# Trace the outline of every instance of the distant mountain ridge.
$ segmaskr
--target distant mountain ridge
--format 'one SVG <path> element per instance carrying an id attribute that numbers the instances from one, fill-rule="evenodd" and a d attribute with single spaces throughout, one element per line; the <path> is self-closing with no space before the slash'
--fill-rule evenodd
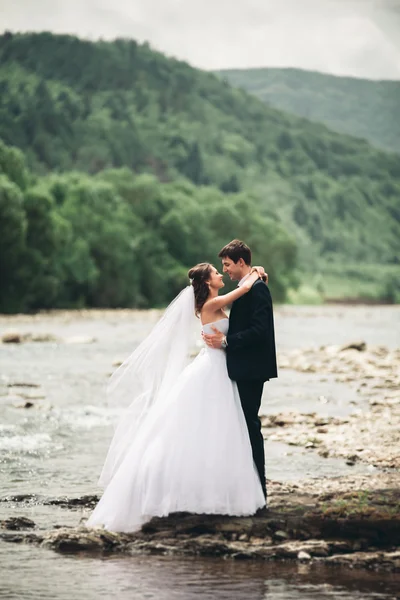
<path id="1" fill-rule="evenodd" d="M 400 152 L 400 81 L 386 80 L 376 81 L 339 76 L 292 68 L 253 68 L 255 69 L 221 70 L 216 73 L 233 85 L 241 88 L 258 97 L 269 105 L 326 125 L 336 131 L 367 139 L 371 143 L 377 147 L 391 151 Z"/>

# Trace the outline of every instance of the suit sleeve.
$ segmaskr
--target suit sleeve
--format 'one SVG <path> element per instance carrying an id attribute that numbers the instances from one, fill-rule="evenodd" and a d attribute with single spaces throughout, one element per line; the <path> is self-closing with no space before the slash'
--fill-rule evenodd
<path id="1" fill-rule="evenodd" d="M 227 335 L 228 350 L 240 350 L 250 346 L 256 343 L 268 340 L 270 318 L 270 314 L 272 307 L 272 301 L 268 286 L 260 282 L 254 285 L 250 293 L 252 293 L 252 314 L 249 326 L 245 329 L 235 334 Z"/>

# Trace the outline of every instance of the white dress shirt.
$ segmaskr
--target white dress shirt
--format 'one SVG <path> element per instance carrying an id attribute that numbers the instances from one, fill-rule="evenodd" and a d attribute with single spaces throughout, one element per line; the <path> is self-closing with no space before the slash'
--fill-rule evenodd
<path id="1" fill-rule="evenodd" d="M 251 274 L 251 272 L 250 272 L 247 274 L 239 281 L 238 286 L 239 287 L 241 287 Z"/>

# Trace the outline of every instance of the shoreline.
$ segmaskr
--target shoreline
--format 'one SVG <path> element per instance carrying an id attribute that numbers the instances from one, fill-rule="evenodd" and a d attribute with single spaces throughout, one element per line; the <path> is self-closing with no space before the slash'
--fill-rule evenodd
<path id="1" fill-rule="evenodd" d="M 71 527 L 60 525 L 51 530 L 38 529 L 30 519 L 14 517 L 0 521 L 0 540 L 11 543 L 29 543 L 64 554 L 121 555 L 149 554 L 222 557 L 239 560 L 284 561 L 332 565 L 396 573 L 400 573 L 400 516 L 398 492 L 400 484 L 400 473 L 394 478 L 380 475 L 374 478 L 370 490 L 347 492 L 349 485 L 365 486 L 369 479 L 364 476 L 353 479 L 340 478 L 336 483 L 336 490 L 317 490 L 319 481 L 310 486 L 306 482 L 292 485 L 268 481 L 269 508 L 249 517 L 236 517 L 213 515 L 196 515 L 181 513 L 153 519 L 144 525 L 140 531 L 131 534 L 109 532 L 99 528 Z M 85 517 L 97 501 L 96 495 L 78 498 L 49 499 L 49 503 L 70 510 L 85 510 Z M 22 504 L 36 500 L 31 496 L 9 498 L 8 501 Z"/>
<path id="2" fill-rule="evenodd" d="M 18 319 L 37 321 L 40 318 L 50 317 L 51 318 L 62 318 L 66 317 L 75 318 L 121 317 L 130 316 L 138 316 L 148 314 L 161 314 L 168 306 L 163 307 L 137 308 L 130 307 L 120 308 L 96 308 L 92 307 L 80 308 L 62 308 L 40 309 L 34 312 L 24 313 L 0 313 L 0 322 Z M 339 306 L 342 307 L 367 307 L 398 308 L 400 311 L 400 303 L 394 303 L 387 301 L 364 298 L 327 298 L 319 304 L 307 303 L 274 303 L 274 310 L 295 308 L 310 309 Z"/>

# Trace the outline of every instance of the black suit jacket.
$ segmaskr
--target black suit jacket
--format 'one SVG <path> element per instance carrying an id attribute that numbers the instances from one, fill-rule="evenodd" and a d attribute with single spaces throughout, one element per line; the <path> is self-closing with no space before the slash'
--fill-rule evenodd
<path id="1" fill-rule="evenodd" d="M 277 377 L 277 371 L 274 326 L 272 298 L 268 287 L 262 280 L 257 280 L 250 291 L 234 302 L 231 309 L 227 339 L 227 365 L 229 376 L 232 380 L 238 381 L 245 380 L 253 380 L 264 381 Z"/>

